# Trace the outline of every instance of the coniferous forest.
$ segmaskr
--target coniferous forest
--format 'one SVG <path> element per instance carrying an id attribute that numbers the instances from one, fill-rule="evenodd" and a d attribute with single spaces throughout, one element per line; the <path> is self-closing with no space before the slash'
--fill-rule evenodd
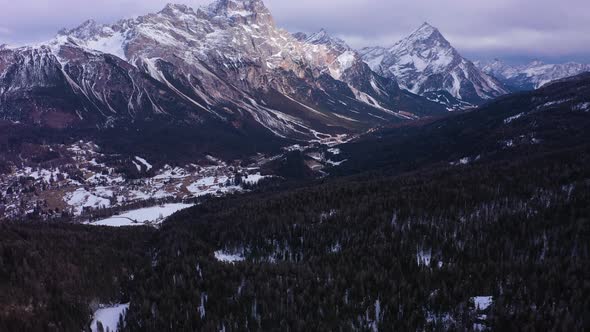
<path id="1" fill-rule="evenodd" d="M 588 114 L 559 108 L 507 124 L 506 118 L 529 108 L 530 95 L 518 95 L 491 104 L 478 111 L 460 114 L 411 127 L 389 128 L 342 147 L 342 157 L 350 161 L 322 179 L 274 182 L 254 188 L 249 193 L 204 200 L 201 204 L 173 215 L 158 229 L 143 227 L 114 229 L 63 223 L 18 222 L 0 224 L 0 331 L 87 331 L 97 304 L 131 303 L 126 317 L 120 321 L 120 331 L 585 331 L 590 329 L 590 140 Z M 293 158 L 284 172 L 298 174 L 300 160 Z M 507 149 L 504 137 L 521 137 Z M 534 128 L 534 140 L 521 134 Z"/>

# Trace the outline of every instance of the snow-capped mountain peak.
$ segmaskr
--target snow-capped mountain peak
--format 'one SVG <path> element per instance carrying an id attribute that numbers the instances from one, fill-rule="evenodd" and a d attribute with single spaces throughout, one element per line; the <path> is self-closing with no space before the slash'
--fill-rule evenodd
<path id="1" fill-rule="evenodd" d="M 427 23 L 425 23 L 406 38 L 397 43 L 389 49 L 390 53 L 398 55 L 405 64 L 413 66 L 416 70 L 421 71 L 429 69 L 434 73 L 437 73 L 453 63 L 461 60 L 459 54 L 436 28 Z"/>
<path id="2" fill-rule="evenodd" d="M 311 42 L 316 42 L 316 44 L 320 44 L 327 40 L 331 40 L 333 39 L 324 28 L 322 28 L 317 32 L 312 34 L 306 39 Z"/>
<path id="3" fill-rule="evenodd" d="M 196 13 L 195 12 L 192 7 L 182 4 L 168 3 L 160 12 L 160 14 L 168 15 L 173 16 L 178 16 L 184 14 L 190 14 L 194 15 Z"/>
<path id="4" fill-rule="evenodd" d="M 149 121 L 160 118 L 192 125 L 214 122 L 236 129 L 257 128 L 283 138 L 320 139 L 367 128 L 390 120 L 413 119 L 422 115 L 443 112 L 444 108 L 425 99 L 410 95 L 400 90 L 394 79 L 381 77 L 372 72 L 359 55 L 341 40 L 322 31 L 302 40 L 275 26 L 272 16 L 261 0 L 218 0 L 208 6 L 195 9 L 184 5 L 170 4 L 157 13 L 122 20 L 112 25 L 102 25 L 90 20 L 76 28 L 62 31 L 54 40 L 38 46 L 6 51 L 0 59 L 0 99 L 10 101 L 0 104 L 0 115 L 7 114 L 19 122 L 43 105 L 53 102 L 56 112 L 47 112 L 46 122 L 54 126 L 75 126 L 81 123 L 95 127 L 126 125 L 142 119 Z M 52 99 L 34 94 L 36 86 L 53 87 L 60 97 Z M 4 75 L 10 70 L 19 75 Z"/>
<path id="5" fill-rule="evenodd" d="M 321 30 L 315 33 L 308 36 L 304 41 L 306 43 L 316 45 L 324 45 L 340 52 L 348 51 L 352 49 L 345 41 L 339 38 L 333 36 L 328 33 L 325 29 L 321 29 Z"/>
<path id="6" fill-rule="evenodd" d="M 217 0 L 205 8 L 205 11 L 212 17 L 221 17 L 229 19 L 242 19 L 244 23 L 255 24 L 266 24 L 274 26 L 274 21 L 270 12 L 263 2 L 260 0 Z"/>
<path id="7" fill-rule="evenodd" d="M 414 42 L 425 41 L 431 39 L 440 39 L 448 44 L 448 42 L 436 27 L 433 26 L 426 22 L 417 29 L 407 37 L 404 41 L 409 41 Z"/>
<path id="8" fill-rule="evenodd" d="M 508 92 L 500 82 L 480 71 L 474 64 L 462 57 L 459 53 L 442 34 L 439 30 L 428 23 L 424 23 L 407 37 L 398 42 L 390 48 L 376 47 L 363 49 L 361 53 L 364 59 L 371 68 L 384 76 L 397 78 L 401 87 L 417 94 L 424 95 L 447 93 L 457 99 L 473 104 L 477 104 Z"/>
<path id="9" fill-rule="evenodd" d="M 103 27 L 103 26 L 99 24 L 95 21 L 91 19 L 89 19 L 77 27 L 72 29 L 63 29 L 58 32 L 58 36 L 67 36 L 74 37 L 80 39 L 85 39 L 90 38 L 98 34 Z"/>

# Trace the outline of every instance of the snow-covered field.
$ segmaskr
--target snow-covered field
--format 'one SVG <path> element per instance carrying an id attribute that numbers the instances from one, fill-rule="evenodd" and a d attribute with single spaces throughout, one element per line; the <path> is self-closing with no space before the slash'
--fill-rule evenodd
<path id="1" fill-rule="evenodd" d="M 176 204 L 168 204 L 160 206 L 145 208 L 131 211 L 105 219 L 94 222 L 89 222 L 85 224 L 97 226 L 104 226 L 117 227 L 132 226 L 155 225 L 159 224 L 166 218 L 178 211 L 194 206 L 190 204 L 174 203 Z"/>
<path id="2" fill-rule="evenodd" d="M 119 320 L 120 316 L 125 316 L 130 304 L 128 303 L 126 304 L 121 304 L 109 307 L 102 308 L 97 310 L 94 315 L 93 320 L 90 326 L 92 332 L 98 332 L 98 321 L 103 325 L 103 331 L 107 331 L 116 332 L 118 331 L 117 327 Z"/>

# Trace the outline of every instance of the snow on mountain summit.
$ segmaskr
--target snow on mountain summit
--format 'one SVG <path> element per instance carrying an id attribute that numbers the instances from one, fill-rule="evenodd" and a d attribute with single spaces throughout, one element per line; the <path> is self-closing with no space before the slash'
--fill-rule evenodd
<path id="1" fill-rule="evenodd" d="M 349 48 L 344 41 L 336 37 L 332 36 L 323 28 L 319 30 L 319 31 L 308 36 L 306 40 L 308 43 L 317 44 L 335 44 L 342 45 L 347 48 Z"/>
<path id="2" fill-rule="evenodd" d="M 274 25 L 271 13 L 261 0 L 218 0 L 206 7 L 206 10 L 211 16 L 216 17 L 220 16 L 228 18 L 242 18 L 246 19 L 246 22 L 256 24 L 267 24 Z"/>
<path id="3" fill-rule="evenodd" d="M 424 95 L 435 92 L 445 92 L 462 101 L 476 104 L 509 92 L 498 81 L 480 71 L 474 64 L 462 57 L 459 53 L 440 32 L 438 29 L 428 23 L 424 23 L 407 37 L 388 48 L 379 47 L 365 48 L 361 52 L 365 61 L 377 72 L 385 76 L 397 78 L 401 87 L 417 94 Z"/>
<path id="4" fill-rule="evenodd" d="M 424 22 L 421 26 L 412 33 L 405 41 L 417 41 L 421 40 L 424 41 L 429 39 L 433 37 L 440 41 L 448 43 L 444 38 L 437 28 L 431 25 L 427 22 Z"/>
<path id="5" fill-rule="evenodd" d="M 62 30 L 55 39 L 43 44 L 18 49 L 2 50 L 5 54 L 0 60 L 0 97 L 10 102 L 0 104 L 0 114 L 10 113 L 10 118 L 20 121 L 29 112 L 13 110 L 37 110 L 36 98 L 40 106 L 48 103 L 44 95 L 30 95 L 36 86 L 53 87 L 61 96 L 50 100 L 62 114 L 47 112 L 54 126 L 73 126 L 77 123 L 99 127 L 130 124 L 140 118 L 162 117 L 189 124 L 203 124 L 211 119 L 236 128 L 258 126 L 281 138 L 318 139 L 368 129 L 385 121 L 413 119 L 420 116 L 445 111 L 439 105 L 400 90 L 394 78 L 382 77 L 373 72 L 345 42 L 322 31 L 303 39 L 277 27 L 270 12 L 261 0 L 218 0 L 209 5 L 198 8 L 177 4 L 168 4 L 161 11 L 104 25 L 90 20 L 75 28 Z M 2 74 L 4 69 L 17 72 L 20 76 Z"/>

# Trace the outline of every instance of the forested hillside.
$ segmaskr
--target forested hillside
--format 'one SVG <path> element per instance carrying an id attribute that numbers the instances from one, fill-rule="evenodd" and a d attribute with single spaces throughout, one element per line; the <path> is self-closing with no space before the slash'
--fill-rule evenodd
<path id="1" fill-rule="evenodd" d="M 452 163 L 463 164 L 475 161 L 485 161 L 510 160 L 524 156 L 571 148 L 573 146 L 590 143 L 590 74 L 587 73 L 561 81 L 555 82 L 535 91 L 515 94 L 500 98 L 485 105 L 476 111 L 459 114 L 444 119 L 419 122 L 413 125 L 382 129 L 371 133 L 354 142 L 341 146 L 342 153 L 340 157 L 348 161 L 330 172 L 339 175 L 376 171 L 394 174 Z"/>
<path id="2" fill-rule="evenodd" d="M 147 249 L 154 231 L 148 228 L 118 229 L 104 228 L 67 224 L 46 224 L 28 223 L 26 224 L 0 224 L 0 331 L 79 331 L 89 324 L 92 313 L 97 309 L 99 304 L 105 304 L 128 299 L 127 290 L 139 268 L 150 264 Z"/>
<path id="3" fill-rule="evenodd" d="M 590 206 L 590 134 L 587 109 L 589 76 L 580 76 L 530 93 L 514 95 L 486 105 L 480 110 L 403 127 L 379 130 L 340 148 L 341 166 L 330 169 L 331 175 L 314 181 L 305 170 L 304 155 L 296 150 L 270 166 L 282 169 L 291 182 L 270 181 L 268 187 L 252 187 L 249 193 L 205 200 L 199 205 L 171 216 L 158 231 L 146 228 L 120 229 L 94 228 L 82 225 L 13 223 L 0 225 L 0 331 L 87 331 L 98 304 L 130 304 L 119 331 L 456 331 L 483 330 L 508 331 L 582 331 L 590 329 Z"/>
<path id="4" fill-rule="evenodd" d="M 518 161 L 455 167 L 399 177 L 362 180 L 347 179 L 276 195 L 257 195 L 213 202 L 176 215 L 164 226 L 159 240 L 157 265 L 144 273 L 132 292 L 128 330 L 274 330 L 466 330 L 489 327 L 495 330 L 583 330 L 589 326 L 588 313 L 589 213 L 590 186 L 588 164 L 590 157 L 587 146 L 565 152 L 524 158 Z M 220 251 L 245 259 L 232 264 L 216 261 L 213 252 Z M 473 298 L 492 296 L 493 302 L 487 310 L 477 310 Z"/>

